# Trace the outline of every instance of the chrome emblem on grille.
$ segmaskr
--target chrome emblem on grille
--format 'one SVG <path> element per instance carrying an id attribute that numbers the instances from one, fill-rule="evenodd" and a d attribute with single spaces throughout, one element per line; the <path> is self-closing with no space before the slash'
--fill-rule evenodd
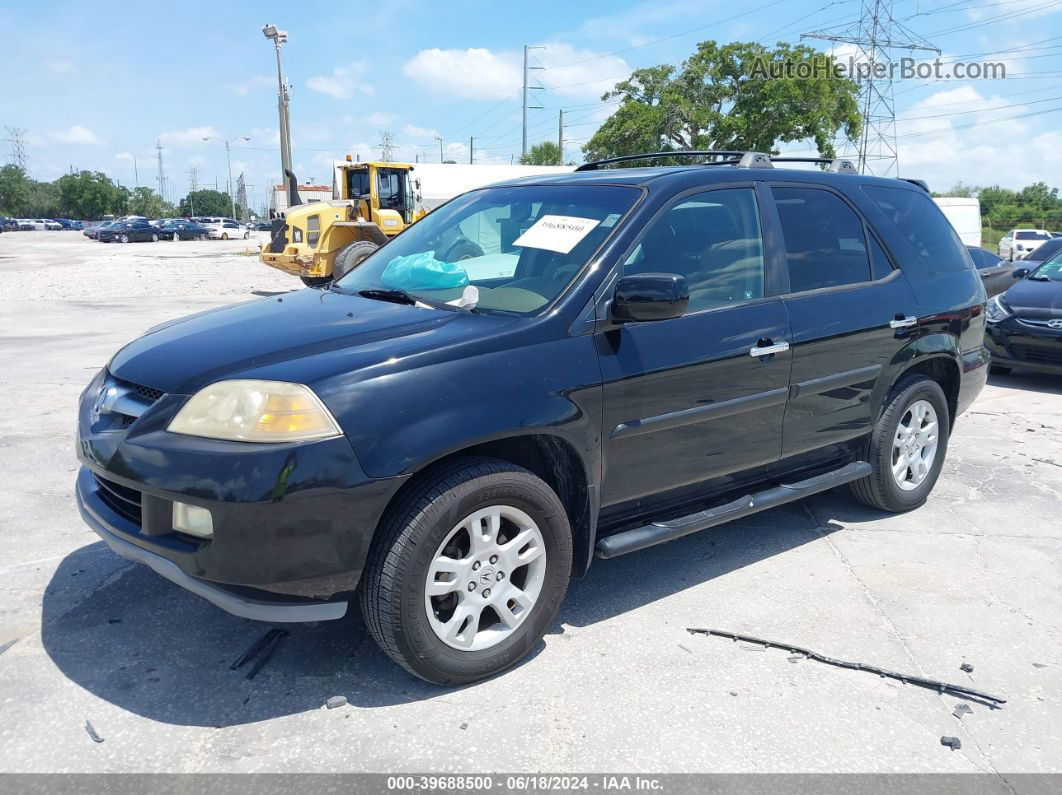
<path id="1" fill-rule="evenodd" d="M 1062 329 L 1062 319 L 1053 319 L 1047 322 L 1048 327 L 1055 329 Z"/>
<path id="2" fill-rule="evenodd" d="M 114 386 L 109 386 L 100 390 L 93 405 L 93 417 L 98 420 L 101 414 L 110 412 L 119 396 L 119 390 Z"/>

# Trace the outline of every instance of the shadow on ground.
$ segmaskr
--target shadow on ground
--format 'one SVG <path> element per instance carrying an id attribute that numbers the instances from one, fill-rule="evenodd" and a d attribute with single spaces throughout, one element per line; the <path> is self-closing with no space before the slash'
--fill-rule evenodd
<path id="1" fill-rule="evenodd" d="M 127 710 L 163 723 L 219 727 L 249 723 L 319 708 L 330 696 L 343 695 L 353 705 L 370 708 L 436 697 L 445 691 L 411 676 L 379 652 L 354 605 L 347 619 L 316 625 L 281 625 L 289 632 L 254 680 L 246 680 L 246 669 L 232 671 L 229 666 L 272 626 L 233 617 L 136 564 L 124 565 L 106 577 L 76 577 L 91 567 L 110 570 L 115 563 L 106 549 L 99 554 L 68 556 L 57 569 L 43 600 L 42 639 L 45 650 L 65 676 L 98 697 Z M 596 561 L 586 578 L 574 581 L 551 634 L 564 633 L 563 625 L 586 626 L 626 612 L 812 541 L 840 527 L 834 524 L 821 525 L 798 506 L 789 506 L 612 561 Z M 546 649 L 541 642 L 532 657 Z"/>
<path id="2" fill-rule="evenodd" d="M 1062 394 L 1062 377 L 1017 369 L 1009 373 L 1005 374 L 995 371 L 990 374 L 988 383 L 994 386 L 1005 387 L 1049 394 Z"/>

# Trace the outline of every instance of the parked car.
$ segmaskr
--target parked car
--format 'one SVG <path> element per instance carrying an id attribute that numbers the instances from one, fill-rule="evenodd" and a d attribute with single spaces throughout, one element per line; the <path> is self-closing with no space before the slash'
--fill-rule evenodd
<path id="1" fill-rule="evenodd" d="M 208 234 L 211 239 L 220 239 L 224 240 L 241 238 L 248 239 L 250 235 L 249 230 L 238 222 L 229 219 L 221 222 L 205 224 Z"/>
<path id="2" fill-rule="evenodd" d="M 0 217 L 0 231 L 6 232 L 19 231 L 20 228 L 17 220 L 12 218 Z"/>
<path id="3" fill-rule="evenodd" d="M 1006 374 L 1014 368 L 1062 375 L 1062 252 L 1031 270 L 1020 266 L 1014 273 L 1019 280 L 1004 293 L 989 300 L 986 311 L 988 322 L 986 341 L 992 356 L 992 370 Z"/>
<path id="4" fill-rule="evenodd" d="M 254 225 L 255 231 L 271 231 L 272 227 L 271 223 L 267 222 L 260 222 Z"/>
<path id="5" fill-rule="evenodd" d="M 98 239 L 102 242 L 119 242 L 123 243 L 149 241 L 158 241 L 160 237 L 160 230 L 144 220 L 137 220 L 133 221 L 119 221 L 105 228 L 101 228 L 98 233 Z"/>
<path id="6" fill-rule="evenodd" d="M 1041 263 L 1050 259 L 1062 250 L 1062 237 L 1054 237 L 1045 241 L 1034 250 L 1025 254 L 1017 261 L 1021 266 L 1031 271 L 1038 267 Z"/>
<path id="7" fill-rule="evenodd" d="M 207 227 L 188 221 L 181 220 L 168 223 L 159 227 L 159 233 L 164 239 L 181 240 L 207 240 L 210 231 Z"/>
<path id="8" fill-rule="evenodd" d="M 1013 284 L 1013 277 L 1014 265 L 983 248 L 974 246 L 966 246 L 982 280 L 988 298 L 1003 292 Z"/>
<path id="9" fill-rule="evenodd" d="M 83 234 L 91 239 L 98 239 L 98 235 L 101 230 L 109 227 L 118 222 L 112 221 L 103 221 L 101 222 L 96 222 L 84 229 Z"/>
<path id="10" fill-rule="evenodd" d="M 594 555 L 610 559 L 843 484 L 874 509 L 900 513 L 924 504 L 940 473 L 955 418 L 972 403 L 987 378 L 983 285 L 952 227 L 924 189 L 905 181 L 858 175 L 850 161 L 830 161 L 828 170 L 775 168 L 767 155 L 751 152 L 717 167 L 607 169 L 621 158 L 471 191 L 438 208 L 331 285 L 198 314 L 158 326 L 120 350 L 83 391 L 79 407 L 77 499 L 85 521 L 116 551 L 239 616 L 272 621 L 336 620 L 359 599 L 368 629 L 386 653 L 416 676 L 449 686 L 479 679 L 511 667 L 531 651 L 554 621 L 571 575 L 583 576 Z M 482 253 L 455 264 L 434 259 L 439 239 L 462 238 Z"/>
<path id="11" fill-rule="evenodd" d="M 1048 231 L 1040 229 L 1017 229 L 1009 231 L 999 242 L 998 251 L 1000 257 L 1008 260 L 1013 261 L 1033 251 L 1044 242 L 1051 239 L 1051 235 Z"/>

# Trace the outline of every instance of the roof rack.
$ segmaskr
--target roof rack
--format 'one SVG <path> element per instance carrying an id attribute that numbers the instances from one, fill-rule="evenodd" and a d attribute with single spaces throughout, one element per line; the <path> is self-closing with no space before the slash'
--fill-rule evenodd
<path id="1" fill-rule="evenodd" d="M 593 171 L 609 165 L 626 162 L 677 157 L 710 157 L 715 159 L 700 165 L 708 166 L 729 165 L 744 168 L 772 168 L 774 163 L 795 162 L 804 162 L 828 165 L 828 172 L 855 174 L 859 173 L 852 161 L 845 159 L 829 158 L 773 156 L 761 152 L 732 150 L 678 150 L 618 156 L 589 162 L 578 166 L 575 171 Z"/>

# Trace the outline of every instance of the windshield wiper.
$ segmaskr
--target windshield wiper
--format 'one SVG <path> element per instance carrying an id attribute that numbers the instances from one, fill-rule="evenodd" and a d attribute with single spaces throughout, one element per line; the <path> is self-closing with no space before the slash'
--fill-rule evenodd
<path id="1" fill-rule="evenodd" d="M 389 301 L 395 303 L 410 305 L 416 304 L 417 300 L 405 291 L 400 289 L 373 288 L 360 290 L 356 293 L 363 297 L 378 300 Z"/>
<path id="2" fill-rule="evenodd" d="M 1044 275 L 1030 275 L 1025 278 L 1030 280 L 1043 281 L 1051 281 L 1051 277 Z"/>

